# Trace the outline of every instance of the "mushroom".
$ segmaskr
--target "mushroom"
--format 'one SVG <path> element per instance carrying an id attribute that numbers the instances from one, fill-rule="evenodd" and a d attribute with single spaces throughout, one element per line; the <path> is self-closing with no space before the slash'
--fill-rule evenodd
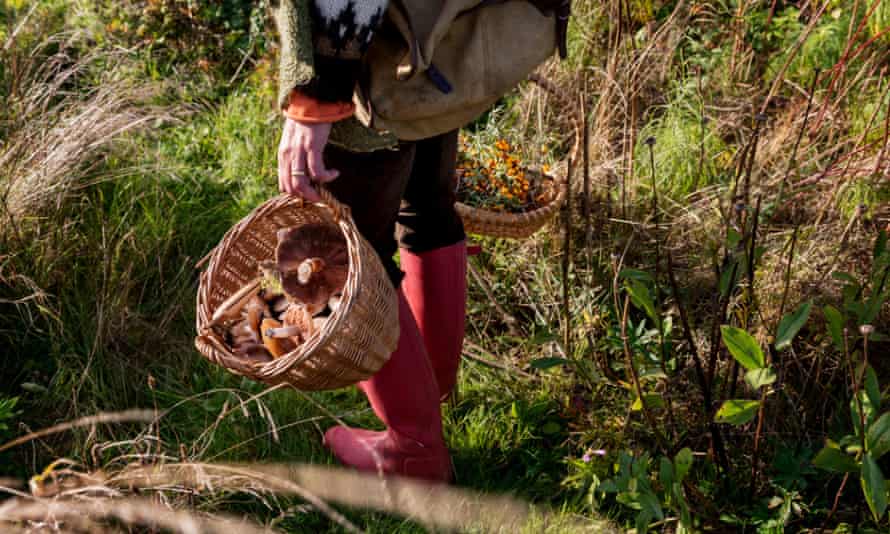
<path id="1" fill-rule="evenodd" d="M 328 305 L 331 311 L 331 313 L 335 313 L 339 308 L 342 302 L 343 297 L 342 293 L 335 293 L 329 298 Z"/>
<path id="2" fill-rule="evenodd" d="M 250 299 L 244 308 L 243 316 L 253 331 L 259 334 L 261 322 L 265 316 L 270 315 L 269 308 L 264 300 L 257 295 L 256 295 Z"/>
<path id="3" fill-rule="evenodd" d="M 299 340 L 295 340 L 289 336 L 275 336 L 269 335 L 281 328 L 281 323 L 274 319 L 268 318 L 262 321 L 262 332 L 261 330 L 263 344 L 273 358 L 278 358 L 292 351 L 297 348 Z"/>
<path id="4" fill-rule="evenodd" d="M 273 358 L 264 345 L 257 343 L 248 343 L 233 347 L 235 354 L 254 363 L 267 363 L 273 360 Z"/>
<path id="5" fill-rule="evenodd" d="M 282 295 L 278 295 L 271 299 L 272 300 L 267 301 L 272 314 L 276 315 L 281 314 L 286 311 L 290 304 L 286 298 L 286 297 Z"/>
<path id="6" fill-rule="evenodd" d="M 331 295 L 341 291 L 347 279 L 349 257 L 346 240 L 338 228 L 326 224 L 315 223 L 279 230 L 274 271 L 281 283 L 281 287 L 290 301 L 302 303 L 313 315 L 324 309 Z"/>
<path id="7" fill-rule="evenodd" d="M 315 330 L 313 322 L 313 313 L 304 306 L 294 304 L 289 307 L 284 316 L 283 325 L 289 327 L 296 327 L 301 330 L 301 334 L 304 340 L 308 338 Z"/>
<path id="8" fill-rule="evenodd" d="M 234 324 L 229 330 L 230 333 L 233 340 L 233 345 L 240 345 L 248 343 L 259 343 L 260 341 L 259 329 L 254 329 L 246 318 Z"/>
<path id="9" fill-rule="evenodd" d="M 238 318 L 242 310 L 251 299 L 258 294 L 261 288 L 262 277 L 258 277 L 242 287 L 217 307 L 211 319 L 210 326 L 218 325 L 225 320 L 233 320 Z"/>

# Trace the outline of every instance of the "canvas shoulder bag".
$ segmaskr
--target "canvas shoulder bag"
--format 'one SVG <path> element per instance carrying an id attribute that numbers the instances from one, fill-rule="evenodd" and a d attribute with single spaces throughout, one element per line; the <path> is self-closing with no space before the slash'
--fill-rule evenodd
<path id="1" fill-rule="evenodd" d="M 376 35 L 368 50 L 363 74 L 356 92 L 357 116 L 366 126 L 391 132 L 402 140 L 419 140 L 452 131 L 472 121 L 525 78 L 558 49 L 565 56 L 565 36 L 571 0 L 392 0 L 384 25 Z"/>

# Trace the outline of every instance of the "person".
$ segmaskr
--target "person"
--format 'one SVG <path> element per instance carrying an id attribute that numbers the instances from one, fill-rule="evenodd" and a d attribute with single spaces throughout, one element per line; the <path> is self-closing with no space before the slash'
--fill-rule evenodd
<path id="1" fill-rule="evenodd" d="M 442 481 L 451 480 L 452 466 L 443 436 L 440 402 L 448 397 L 456 383 L 465 326 L 467 246 L 463 225 L 455 210 L 457 131 L 410 143 L 364 127 L 354 118 L 353 91 L 362 69 L 362 60 L 374 35 L 383 22 L 389 0 L 279 0 L 276 16 L 281 41 L 279 105 L 285 118 L 279 150 L 279 187 L 282 192 L 301 196 L 311 201 L 320 200 L 315 187 L 322 184 L 339 200 L 349 206 L 358 229 L 376 251 L 397 290 L 400 337 L 394 354 L 377 374 L 358 385 L 387 429 L 377 432 L 343 426 L 333 426 L 324 435 L 325 444 L 341 463 L 358 469 Z M 393 260 L 398 249 L 400 263 Z"/>

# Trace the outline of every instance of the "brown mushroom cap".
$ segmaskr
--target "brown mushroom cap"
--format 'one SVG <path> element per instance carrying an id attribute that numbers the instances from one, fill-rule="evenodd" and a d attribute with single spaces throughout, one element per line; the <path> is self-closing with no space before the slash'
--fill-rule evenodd
<path id="1" fill-rule="evenodd" d="M 314 223 L 298 227 L 279 230 L 276 252 L 276 268 L 284 291 L 290 299 L 306 304 L 308 308 L 320 310 L 325 307 L 331 294 L 341 291 L 347 279 L 349 258 L 346 240 L 338 228 L 326 224 Z"/>

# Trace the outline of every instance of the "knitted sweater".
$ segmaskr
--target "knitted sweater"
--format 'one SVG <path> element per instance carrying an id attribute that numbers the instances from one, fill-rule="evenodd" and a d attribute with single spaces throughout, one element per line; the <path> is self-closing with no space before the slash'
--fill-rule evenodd
<path id="1" fill-rule="evenodd" d="M 356 80 L 360 71 L 362 58 L 376 29 L 382 21 L 389 0 L 281 0 L 277 18 L 282 40 L 281 90 L 279 96 L 279 102 L 283 107 L 288 93 L 294 89 L 321 101 L 334 102 L 350 101 Z"/>
<path id="2" fill-rule="evenodd" d="M 280 38 L 281 51 L 279 69 L 279 88 L 278 103 L 280 108 L 286 108 L 291 92 L 295 90 L 323 102 L 350 102 L 361 67 L 361 61 L 375 31 L 382 22 L 389 0 L 279 0 L 275 12 Z M 392 136 L 366 129 L 355 118 L 336 122 L 331 137 L 331 143 L 357 150 L 366 151 L 392 147 L 395 141 Z"/>

